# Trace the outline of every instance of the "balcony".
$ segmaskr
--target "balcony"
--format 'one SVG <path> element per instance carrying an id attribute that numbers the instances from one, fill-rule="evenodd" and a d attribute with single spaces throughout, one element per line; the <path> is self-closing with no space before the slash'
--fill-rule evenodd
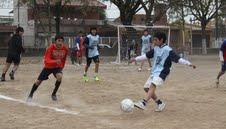
<path id="1" fill-rule="evenodd" d="M 61 25 L 98 25 L 102 26 L 100 25 L 105 25 L 106 23 L 106 21 L 104 20 L 87 19 L 69 19 L 71 18 L 65 19 L 61 18 Z M 48 25 L 48 19 L 42 19 L 42 23 L 45 25 Z M 53 18 L 51 21 L 52 24 L 55 24 L 55 20 Z M 40 24 L 40 22 L 37 23 Z"/>
<path id="2" fill-rule="evenodd" d="M 13 17 L 9 16 L 0 16 L 0 24 L 12 24 L 14 20 Z"/>

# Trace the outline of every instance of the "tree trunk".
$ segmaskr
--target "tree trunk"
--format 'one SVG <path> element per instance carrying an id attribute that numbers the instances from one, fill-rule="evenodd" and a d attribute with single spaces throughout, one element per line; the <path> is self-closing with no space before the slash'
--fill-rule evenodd
<path id="1" fill-rule="evenodd" d="M 120 13 L 120 19 L 123 25 L 131 25 L 132 23 L 133 16 L 131 15 L 126 14 L 122 13 Z"/>
<path id="2" fill-rule="evenodd" d="M 201 24 L 202 28 L 202 54 L 207 54 L 207 46 L 206 43 L 207 45 L 206 40 L 206 29 L 205 31 L 206 27 L 206 24 L 204 23 Z"/>
<path id="3" fill-rule="evenodd" d="M 60 33 L 60 16 L 61 8 L 61 4 L 62 4 L 60 0 L 58 3 L 57 1 L 55 6 L 56 10 L 56 20 L 55 18 L 56 22 L 56 34 L 59 35 Z"/>
<path id="4" fill-rule="evenodd" d="M 48 35 L 48 43 L 52 42 L 51 41 L 52 27 L 51 18 L 52 20 L 51 15 L 51 9 L 50 0 L 48 0 L 48 24 L 49 28 Z"/>
<path id="5" fill-rule="evenodd" d="M 152 17 L 151 12 L 146 12 L 146 25 L 149 26 L 153 26 L 153 21 Z"/>

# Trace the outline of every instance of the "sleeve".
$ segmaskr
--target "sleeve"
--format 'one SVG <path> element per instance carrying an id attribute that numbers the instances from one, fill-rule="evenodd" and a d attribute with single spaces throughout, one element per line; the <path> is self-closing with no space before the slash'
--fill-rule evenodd
<path id="1" fill-rule="evenodd" d="M 47 49 L 44 56 L 44 61 L 46 65 L 51 65 L 49 66 L 57 65 L 56 60 L 52 59 L 51 55 L 52 51 L 51 45 L 48 49 L 47 47 Z"/>
<path id="2" fill-rule="evenodd" d="M 140 56 L 139 56 L 134 59 L 137 61 L 144 61 L 148 59 L 146 55 L 145 54 Z"/>
<path id="3" fill-rule="evenodd" d="M 146 57 L 149 58 L 153 58 L 154 56 L 154 49 L 151 49 L 150 51 L 146 53 Z"/>
<path id="4" fill-rule="evenodd" d="M 222 44 L 220 50 L 221 51 L 223 52 L 226 45 L 226 39 Z"/>
<path id="5" fill-rule="evenodd" d="M 171 61 L 176 62 L 174 63 L 178 63 L 179 59 L 180 59 L 179 55 L 177 55 L 172 49 L 169 54 Z"/>
<path id="6" fill-rule="evenodd" d="M 219 51 L 219 55 L 220 61 L 224 61 L 223 52 L 221 51 Z"/>
<path id="7" fill-rule="evenodd" d="M 152 42 L 152 37 L 153 36 L 149 35 L 149 40 L 151 44 Z"/>
<path id="8" fill-rule="evenodd" d="M 99 35 L 97 35 L 98 37 L 98 41 L 97 46 L 98 50 L 101 48 L 100 43 L 100 39 Z"/>
<path id="9" fill-rule="evenodd" d="M 187 65 L 191 65 L 192 64 L 188 61 L 182 58 L 181 57 L 178 61 L 179 64 Z"/>

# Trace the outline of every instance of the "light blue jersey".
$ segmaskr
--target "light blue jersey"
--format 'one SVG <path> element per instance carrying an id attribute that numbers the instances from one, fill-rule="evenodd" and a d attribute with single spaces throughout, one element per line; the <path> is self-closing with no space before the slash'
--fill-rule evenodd
<path id="1" fill-rule="evenodd" d="M 88 47 L 86 48 L 88 48 L 86 52 L 87 52 L 87 56 L 90 58 L 94 57 L 99 55 L 98 47 L 99 41 L 99 35 L 95 35 L 95 36 L 90 34 L 88 36 L 87 34 L 88 42 L 86 42 L 86 44 Z"/>
<path id="2" fill-rule="evenodd" d="M 147 58 L 153 58 L 153 64 L 151 72 L 151 76 L 163 78 L 161 79 L 165 80 L 168 75 L 169 75 L 171 66 L 172 65 L 172 61 L 177 63 L 178 62 L 180 58 L 167 44 L 163 44 L 162 46 L 156 46 L 147 53 L 146 54 Z"/>
<path id="3" fill-rule="evenodd" d="M 141 51 L 141 55 L 142 55 L 149 51 L 151 46 L 150 44 L 151 42 L 151 35 L 146 35 L 148 36 L 143 35 L 141 38 L 141 42 L 142 46 Z"/>

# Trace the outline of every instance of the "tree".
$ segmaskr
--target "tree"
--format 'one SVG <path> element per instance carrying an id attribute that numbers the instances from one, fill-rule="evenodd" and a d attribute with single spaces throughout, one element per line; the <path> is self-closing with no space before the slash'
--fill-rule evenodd
<path id="1" fill-rule="evenodd" d="M 166 13 L 170 6 L 170 0 L 142 0 L 141 4 L 146 13 L 146 25 L 151 26 L 155 23 L 155 22 L 160 20 L 165 13 L 166 15 Z M 160 5 L 164 8 L 159 9 L 160 11 L 155 12 L 154 16 L 153 13 L 155 9 L 158 10 L 159 4 Z"/>
<path id="2" fill-rule="evenodd" d="M 109 0 L 117 6 L 120 11 L 120 19 L 123 25 L 131 25 L 132 23 L 133 17 L 141 8 L 142 10 L 142 8 L 141 4 L 142 0 Z"/>
<path id="3" fill-rule="evenodd" d="M 218 11 L 219 11 L 223 4 L 221 3 L 225 0 L 219 0 L 219 5 L 217 8 L 216 5 L 215 0 L 187 0 L 188 5 L 187 3 L 186 5 L 190 10 L 191 13 L 195 18 L 197 20 L 201 23 L 202 33 L 202 54 L 207 54 L 206 37 L 206 27 L 209 22 L 214 18 L 216 17 Z"/>
<path id="4" fill-rule="evenodd" d="M 185 16 L 186 18 L 189 14 L 190 13 L 187 7 L 185 7 L 185 5 L 187 1 L 185 0 L 173 0 L 175 1 L 171 1 L 171 5 L 169 13 L 169 15 L 175 16 L 174 18 L 178 19 L 177 20 L 177 22 L 175 22 L 180 24 L 178 24 L 182 30 L 182 36 L 183 48 L 185 45 L 185 30 L 186 32 L 185 27 Z"/>

